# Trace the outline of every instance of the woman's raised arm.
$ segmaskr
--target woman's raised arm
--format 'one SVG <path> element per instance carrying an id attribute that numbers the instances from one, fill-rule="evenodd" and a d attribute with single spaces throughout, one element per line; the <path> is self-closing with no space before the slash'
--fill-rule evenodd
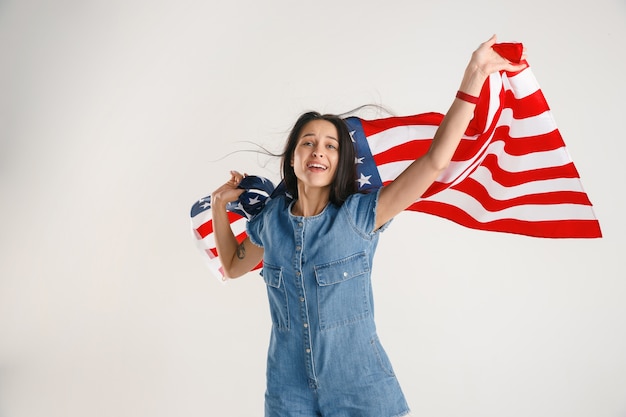
<path id="1" fill-rule="evenodd" d="M 247 238 L 239 244 L 230 226 L 226 206 L 229 202 L 234 201 L 245 191 L 236 187 L 243 177 L 239 172 L 231 171 L 231 179 L 212 193 L 211 200 L 211 207 L 213 219 L 213 225 L 214 235 L 217 251 L 224 270 L 224 275 L 228 278 L 236 278 L 252 270 L 263 259 L 264 249 L 251 243 L 250 238 Z"/>
<path id="2" fill-rule="evenodd" d="M 405 209 L 419 198 L 448 166 L 454 153 L 474 114 L 475 104 L 456 97 L 436 132 L 428 152 L 410 165 L 390 184 L 381 190 L 377 206 L 376 221 L 376 228 L 380 227 L 396 215 Z M 527 64 L 514 64 L 502 57 L 491 48 L 497 42 L 494 34 L 489 40 L 483 43 L 473 53 L 464 74 L 459 91 L 474 97 L 479 95 L 483 85 L 489 75 L 494 72 L 503 70 L 512 71 L 519 71 L 525 68 Z"/>

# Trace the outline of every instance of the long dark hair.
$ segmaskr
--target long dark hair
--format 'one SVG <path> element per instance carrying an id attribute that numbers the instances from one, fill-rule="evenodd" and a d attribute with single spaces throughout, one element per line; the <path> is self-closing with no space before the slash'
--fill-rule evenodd
<path id="1" fill-rule="evenodd" d="M 337 130 L 339 143 L 339 161 L 335 175 L 335 179 L 331 185 L 329 198 L 332 203 L 339 206 L 351 195 L 357 192 L 356 180 L 355 153 L 354 147 L 347 126 L 340 116 L 329 114 L 321 114 L 314 111 L 304 113 L 300 116 L 294 125 L 289 135 L 282 156 L 282 174 L 288 193 L 292 195 L 294 199 L 298 199 L 297 178 L 291 163 L 299 137 L 303 128 L 308 122 L 316 120 L 324 120 L 333 124 Z"/>

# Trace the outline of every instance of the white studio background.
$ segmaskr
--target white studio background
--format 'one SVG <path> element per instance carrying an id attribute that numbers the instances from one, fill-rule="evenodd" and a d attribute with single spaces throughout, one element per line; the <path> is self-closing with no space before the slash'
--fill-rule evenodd
<path id="1" fill-rule="evenodd" d="M 264 284 L 256 273 L 223 286 L 210 275 L 192 241 L 188 217 L 190 205 L 228 179 L 228 170 L 237 169 L 278 179 L 278 161 L 249 152 L 220 158 L 236 150 L 249 149 L 248 140 L 280 152 L 287 131 L 300 113 L 310 109 L 339 113 L 367 103 L 383 104 L 399 115 L 448 110 L 472 51 L 495 32 L 501 41 L 523 41 L 531 63 L 600 220 L 605 237 L 594 240 L 549 240 L 468 230 L 447 221 L 416 213 L 402 213 L 382 236 L 374 272 L 379 331 L 415 416 L 626 417 L 626 205 L 624 196 L 626 1 L 616 0 L 585 2 L 530 0 L 523 2 L 488 1 L 292 1 L 4 0 L 0 10 L 0 417 L 88 417 L 262 416 L 265 360 L 270 326 Z"/>

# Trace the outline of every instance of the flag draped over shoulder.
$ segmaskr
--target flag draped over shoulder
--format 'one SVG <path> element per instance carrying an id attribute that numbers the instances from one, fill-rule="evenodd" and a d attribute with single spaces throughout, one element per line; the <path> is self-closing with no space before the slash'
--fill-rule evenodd
<path id="1" fill-rule="evenodd" d="M 601 231 L 590 201 L 582 186 L 578 172 L 567 150 L 546 100 L 531 70 L 528 66 L 518 73 L 503 72 L 491 74 L 483 87 L 472 119 L 448 167 L 422 196 L 406 210 L 439 216 L 473 229 L 547 238 L 601 238 Z M 426 153 L 436 131 L 444 116 L 439 113 L 426 113 L 418 115 L 371 120 L 350 117 L 345 120 L 355 145 L 358 187 L 360 191 L 367 192 L 390 183 L 413 161 Z M 198 200 L 192 211 L 192 226 L 200 247 L 207 255 L 211 268 L 218 277 L 223 276 L 212 237 L 209 198 Z M 250 211 L 232 206 L 230 212 L 232 228 L 239 240 L 245 239 L 245 223 Z M 265 188 L 264 192 L 269 199 L 272 191 Z"/>
<path id="2" fill-rule="evenodd" d="M 227 205 L 228 218 L 232 230 L 238 242 L 243 241 L 246 237 L 246 222 L 262 209 L 266 200 L 277 194 L 284 194 L 282 187 L 275 188 L 271 181 L 257 176 L 248 176 L 242 179 L 238 187 L 247 190 L 240 195 L 238 200 Z M 224 278 L 223 268 L 219 259 L 214 238 L 211 209 L 211 197 L 207 196 L 196 201 L 191 208 L 191 227 L 198 247 L 202 253 L 204 259 L 212 273 L 221 280 Z M 258 269 L 263 265 L 259 264 L 253 269 Z"/>

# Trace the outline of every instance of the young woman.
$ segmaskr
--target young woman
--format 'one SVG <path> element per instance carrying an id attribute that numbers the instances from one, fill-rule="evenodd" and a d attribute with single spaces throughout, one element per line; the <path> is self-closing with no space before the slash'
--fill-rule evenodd
<path id="1" fill-rule="evenodd" d="M 237 199 L 243 190 L 236 187 L 244 176 L 233 170 L 231 179 L 212 194 L 213 225 L 217 248 L 226 276 L 233 278 L 243 275 L 264 260 L 262 273 L 267 288 L 273 325 L 267 363 L 266 417 L 314 416 L 359 417 L 387 417 L 408 415 L 409 410 L 390 363 L 376 335 L 370 277 L 373 258 L 379 236 L 393 217 L 418 199 L 448 165 L 473 115 L 474 101 L 489 74 L 499 70 L 520 71 L 526 64 L 515 65 L 498 55 L 492 48 L 496 41 L 495 35 L 474 51 L 465 72 L 457 95 L 436 133 L 428 153 L 416 160 L 391 184 L 369 194 L 357 193 L 354 162 L 355 154 L 348 130 L 342 119 L 336 116 L 309 112 L 299 118 L 290 134 L 282 158 L 282 175 L 292 200 L 282 197 L 272 199 L 261 212 L 247 224 L 248 237 L 239 245 L 229 226 L 225 204 Z"/>

